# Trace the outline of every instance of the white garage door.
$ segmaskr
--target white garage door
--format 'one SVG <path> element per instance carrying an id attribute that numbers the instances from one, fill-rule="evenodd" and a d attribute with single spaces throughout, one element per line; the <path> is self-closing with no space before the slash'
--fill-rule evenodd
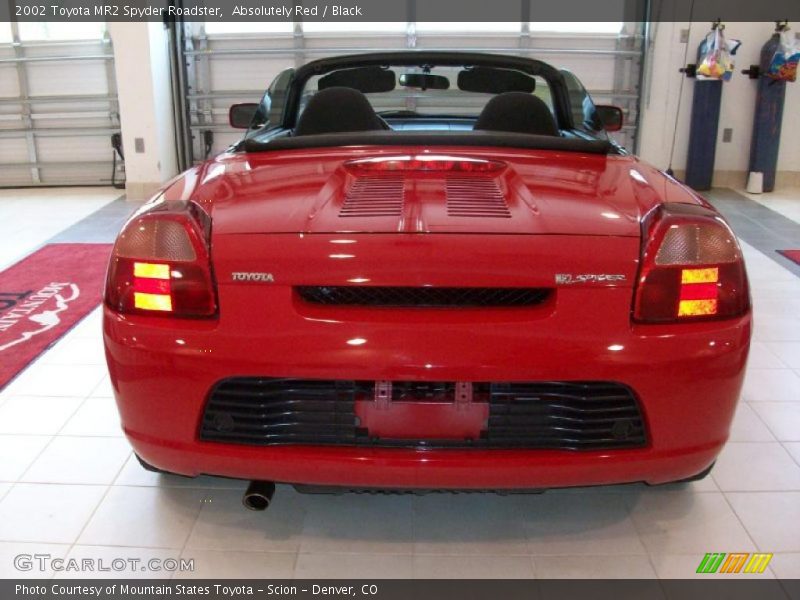
<path id="1" fill-rule="evenodd" d="M 598 103 L 620 105 L 626 113 L 626 127 L 615 136 L 623 146 L 635 151 L 640 81 L 645 36 L 641 23 L 343 23 L 226 23 L 184 23 L 179 42 L 187 65 L 182 90 L 186 101 L 186 145 L 190 146 L 186 162 L 196 162 L 223 150 L 242 135 L 227 125 L 227 107 L 234 102 L 257 102 L 274 76 L 283 69 L 322 57 L 355 52 L 411 49 L 470 50 L 523 55 L 543 60 L 576 73 Z"/>
<path id="2" fill-rule="evenodd" d="M 111 43 L 106 34 L 104 23 L 16 23 L 0 22 L 0 186 L 69 185 L 107 184 L 111 181 L 112 161 L 111 135 L 119 130 L 119 124 Z"/>

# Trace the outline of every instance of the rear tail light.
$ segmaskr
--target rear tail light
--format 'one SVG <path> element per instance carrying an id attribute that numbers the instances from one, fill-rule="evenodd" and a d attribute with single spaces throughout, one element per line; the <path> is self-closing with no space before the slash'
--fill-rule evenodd
<path id="1" fill-rule="evenodd" d="M 643 233 L 645 241 L 635 299 L 633 317 L 635 322 L 650 323 L 669 323 L 700 320 L 732 318 L 746 313 L 751 306 L 743 258 L 734 234 L 724 220 L 712 211 L 702 206 L 675 204 L 661 207 L 646 220 Z"/>
<path id="2" fill-rule="evenodd" d="M 216 314 L 216 300 L 209 253 L 210 222 L 206 214 L 194 204 L 189 204 L 186 208 L 175 211 L 168 210 L 162 205 L 137 215 L 126 225 L 116 242 L 112 255 L 107 279 L 105 299 L 108 306 L 121 313 L 131 313 L 175 316 L 180 317 L 209 317 Z"/>

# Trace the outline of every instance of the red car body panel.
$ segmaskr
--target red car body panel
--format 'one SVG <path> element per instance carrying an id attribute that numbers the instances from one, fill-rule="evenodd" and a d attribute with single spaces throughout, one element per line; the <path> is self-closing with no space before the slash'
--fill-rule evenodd
<path id="1" fill-rule="evenodd" d="M 540 488 L 644 481 L 662 483 L 696 475 L 712 463 L 726 441 L 742 382 L 750 338 L 750 314 L 728 320 L 644 326 L 631 322 L 631 310 L 641 251 L 641 220 L 662 202 L 703 203 L 702 199 L 648 165 L 632 157 L 482 148 L 352 148 L 223 155 L 192 169 L 166 186 L 166 200 L 193 200 L 207 211 L 213 222 L 211 248 L 220 312 L 215 319 L 201 320 L 122 314 L 105 307 L 104 332 L 109 368 L 126 435 L 142 459 L 164 470 L 189 475 L 208 474 L 296 483 L 361 487 L 422 488 Z M 637 395 L 647 429 L 645 448 L 599 451 L 346 447 L 294 445 L 260 447 L 200 441 L 200 419 L 211 388 L 222 379 L 248 376 L 390 381 L 614 381 L 631 387 Z M 458 218 L 445 214 L 442 182 L 434 175 L 417 176 L 399 216 L 339 218 L 349 174 L 345 160 L 385 155 L 414 155 L 425 153 L 498 159 L 508 165 L 497 177 L 511 214 L 507 219 Z M 300 300 L 294 287 L 300 285 L 547 287 L 555 292 L 537 306 L 448 310 L 427 308 L 409 310 L 313 305 Z M 384 432 L 435 435 L 444 428 L 467 431 L 486 416 L 480 406 L 456 418 L 445 408 L 408 407 L 378 416 L 362 405 L 362 416 Z M 625 278 L 557 287 L 552 283 L 558 273 L 605 273 Z M 231 280 L 232 272 L 270 272 L 273 284 Z"/>
<path id="2" fill-rule="evenodd" d="M 210 208 L 216 233 L 329 233 L 333 232 L 430 233 L 578 234 L 639 237 L 641 215 L 664 199 L 669 181 L 646 164 L 630 157 L 580 154 L 568 152 L 452 147 L 444 146 L 432 150 L 419 147 L 363 147 L 223 155 L 192 173 L 190 180 L 170 191 L 175 195 L 190 198 Z M 346 184 L 353 177 L 344 166 L 345 161 L 367 157 L 414 156 L 427 154 L 500 160 L 509 166 L 496 177 L 513 217 L 508 220 L 448 218 L 444 210 L 445 198 L 442 176 L 422 174 L 406 190 L 405 213 L 400 217 L 372 217 L 340 219 L 338 213 L 344 200 Z"/>

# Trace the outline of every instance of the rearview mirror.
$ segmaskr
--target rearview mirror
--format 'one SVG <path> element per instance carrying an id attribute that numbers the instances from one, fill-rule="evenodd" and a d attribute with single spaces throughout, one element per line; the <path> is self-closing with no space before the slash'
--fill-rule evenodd
<path id="1" fill-rule="evenodd" d="M 239 129 L 248 129 L 252 121 L 259 106 L 257 103 L 237 103 L 229 107 L 229 123 L 231 127 Z"/>
<path id="2" fill-rule="evenodd" d="M 427 73 L 407 73 L 401 75 L 399 79 L 400 85 L 405 87 L 418 88 L 424 90 L 430 89 L 441 90 L 447 90 L 450 86 L 450 82 L 447 77 L 439 75 L 434 75 Z"/>
<path id="3" fill-rule="evenodd" d="M 605 131 L 613 132 L 621 130 L 623 125 L 623 113 L 621 108 L 611 105 L 595 105 L 596 112 L 602 124 Z"/>

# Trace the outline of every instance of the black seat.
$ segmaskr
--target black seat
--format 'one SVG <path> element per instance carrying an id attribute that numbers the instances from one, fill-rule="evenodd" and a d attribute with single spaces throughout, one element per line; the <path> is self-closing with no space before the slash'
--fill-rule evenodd
<path id="1" fill-rule="evenodd" d="M 523 92 L 507 92 L 495 96 L 486 105 L 475 123 L 474 130 L 483 130 L 555 136 L 559 136 L 559 131 L 552 114 L 545 102 L 536 96 Z"/>
<path id="2" fill-rule="evenodd" d="M 305 109 L 300 116 L 294 130 L 294 136 L 300 136 L 333 133 L 355 132 L 379 130 L 385 130 L 389 127 L 375 112 L 365 95 L 361 92 L 352 88 L 342 87 L 332 87 L 319 91 L 311 97 Z"/>

